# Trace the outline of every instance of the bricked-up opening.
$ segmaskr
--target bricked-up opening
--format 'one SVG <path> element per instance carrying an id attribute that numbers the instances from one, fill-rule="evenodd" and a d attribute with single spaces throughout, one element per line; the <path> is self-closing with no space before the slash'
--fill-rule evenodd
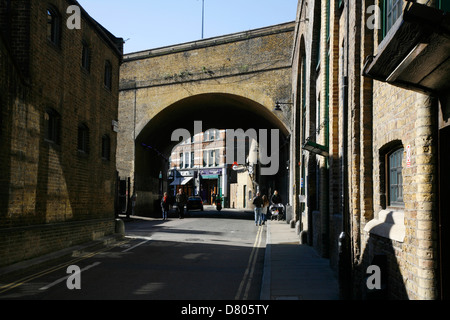
<path id="1" fill-rule="evenodd" d="M 142 214 L 148 212 L 149 205 L 158 199 L 159 193 L 159 173 L 163 172 L 164 187 L 167 185 L 167 175 L 169 167 L 169 158 L 173 147 L 181 141 L 171 141 L 172 133 L 177 129 L 185 129 L 189 131 L 192 137 L 194 133 L 194 121 L 201 121 L 203 132 L 212 128 L 221 130 L 226 129 L 241 129 L 245 131 L 249 129 L 255 129 L 258 133 L 260 129 L 267 129 L 270 134 L 270 129 L 279 129 L 279 150 L 269 150 L 268 155 L 274 154 L 279 155 L 279 171 L 275 176 L 260 177 L 260 187 L 267 193 L 269 189 L 273 191 L 276 187 L 284 199 L 288 199 L 288 182 L 289 138 L 288 131 L 282 122 L 272 111 L 273 105 L 267 108 L 256 102 L 243 97 L 229 94 L 215 93 L 213 94 L 202 94 L 183 99 L 169 106 L 153 117 L 139 133 L 135 142 L 134 186 L 141 202 L 136 204 L 136 212 Z M 271 138 L 269 134 L 269 146 Z"/>

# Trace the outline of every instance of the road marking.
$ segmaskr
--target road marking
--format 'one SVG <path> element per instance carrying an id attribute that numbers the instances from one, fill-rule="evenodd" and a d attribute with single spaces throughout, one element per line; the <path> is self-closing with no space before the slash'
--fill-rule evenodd
<path id="1" fill-rule="evenodd" d="M 46 290 L 64 281 L 70 277 L 72 275 L 68 275 L 66 276 L 61 278 L 39 289 L 41 291 Z M 102 263 L 100 262 L 95 262 L 95 263 L 84 268 L 79 271 L 83 272 L 86 271 Z"/>
<path id="2" fill-rule="evenodd" d="M 66 268 L 70 265 L 76 264 L 78 262 L 92 257 L 98 254 L 111 249 L 111 247 L 106 247 L 98 251 L 86 254 L 79 258 L 74 259 L 70 261 L 42 271 L 35 274 L 30 275 L 11 283 L 4 285 L 0 287 L 0 294 L 20 286 L 28 282 L 61 269 Z M 116 247 L 124 244 L 128 242 L 128 240 L 126 240 L 113 245 L 112 247 Z"/>
<path id="3" fill-rule="evenodd" d="M 122 253 L 130 251 L 137 247 L 146 243 L 150 241 L 151 240 L 147 240 L 143 241 L 133 246 L 122 251 Z"/>
<path id="4" fill-rule="evenodd" d="M 239 300 L 245 285 L 246 283 L 245 289 L 242 300 L 247 300 L 250 287 L 252 281 L 257 259 L 257 253 L 261 244 L 263 227 L 259 227 L 258 230 L 249 259 L 247 267 L 237 293 L 234 300 Z"/>

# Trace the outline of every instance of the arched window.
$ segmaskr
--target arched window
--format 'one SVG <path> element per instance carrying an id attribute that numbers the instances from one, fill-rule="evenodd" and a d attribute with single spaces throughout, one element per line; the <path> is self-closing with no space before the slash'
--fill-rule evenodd
<path id="1" fill-rule="evenodd" d="M 402 165 L 403 155 L 404 149 L 400 148 L 387 155 L 387 159 L 388 163 L 387 165 L 388 171 L 388 197 L 389 205 L 393 206 L 398 205 L 403 205 L 403 188 Z"/>
<path id="2" fill-rule="evenodd" d="M 59 47 L 60 43 L 61 18 L 57 10 L 53 7 L 48 7 L 47 10 L 47 39 Z"/>
<path id="3" fill-rule="evenodd" d="M 82 44 L 82 67 L 88 72 L 90 72 L 91 56 L 91 52 L 89 45 L 86 41 L 83 41 Z"/>
<path id="4" fill-rule="evenodd" d="M 390 207 L 404 207 L 403 196 L 403 184 L 402 165 L 404 149 L 401 141 L 395 140 L 388 143 L 380 149 L 379 165 L 380 179 L 380 204 L 383 209 Z"/>
<path id="5" fill-rule="evenodd" d="M 107 60 L 105 63 L 104 81 L 104 84 L 107 89 L 111 90 L 112 86 L 112 66 L 111 62 Z"/>
<path id="6" fill-rule="evenodd" d="M 44 115 L 45 137 L 46 140 L 53 143 L 58 144 L 60 143 L 60 122 L 61 122 L 59 113 L 55 111 L 56 110 L 49 108 L 51 109 L 47 109 Z"/>
<path id="7" fill-rule="evenodd" d="M 110 137 L 106 134 L 102 136 L 102 159 L 105 160 L 109 161 L 110 159 L 110 148 L 111 150 L 110 143 Z"/>
<path id="8" fill-rule="evenodd" d="M 80 124 L 78 127 L 78 151 L 83 153 L 88 154 L 89 152 L 89 128 L 84 124 Z"/>

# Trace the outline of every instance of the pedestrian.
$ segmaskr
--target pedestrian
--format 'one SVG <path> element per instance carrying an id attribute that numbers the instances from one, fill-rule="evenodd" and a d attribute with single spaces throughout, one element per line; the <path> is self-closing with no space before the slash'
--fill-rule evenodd
<path id="1" fill-rule="evenodd" d="M 163 220 L 167 220 L 168 216 L 168 213 L 170 204 L 170 200 L 168 196 L 167 192 L 164 192 L 164 195 L 161 201 L 161 206 L 162 210 Z"/>
<path id="2" fill-rule="evenodd" d="M 264 225 L 266 220 L 267 220 L 266 214 L 268 210 L 269 204 L 269 200 L 267 196 L 265 195 L 263 195 L 262 198 L 262 204 L 263 202 L 261 214 L 262 216 L 262 224 Z"/>
<path id="3" fill-rule="evenodd" d="M 179 191 L 176 196 L 176 200 L 177 208 L 179 215 L 179 219 L 183 219 L 184 217 L 184 206 L 186 205 L 187 201 L 187 197 L 183 192 L 182 188 L 180 188 Z"/>
<path id="4" fill-rule="evenodd" d="M 277 190 L 275 190 L 274 193 L 271 198 L 271 203 L 274 204 L 278 204 L 282 203 L 282 200 L 280 195 L 279 195 Z"/>
<path id="5" fill-rule="evenodd" d="M 278 209 L 278 213 L 277 220 L 284 220 L 284 211 L 283 209 L 281 196 L 279 195 L 277 190 L 274 190 L 274 193 L 271 198 L 271 203 L 273 207 L 277 207 Z"/>
<path id="6" fill-rule="evenodd" d="M 255 206 L 254 210 L 255 218 L 255 222 L 256 226 L 261 226 L 261 213 L 263 202 L 259 192 L 257 192 L 256 196 L 253 200 L 253 205 Z"/>
<path id="7" fill-rule="evenodd" d="M 134 216 L 135 212 L 135 208 L 137 196 L 136 192 L 133 192 L 133 194 L 131 198 L 132 212 L 132 216 Z"/>

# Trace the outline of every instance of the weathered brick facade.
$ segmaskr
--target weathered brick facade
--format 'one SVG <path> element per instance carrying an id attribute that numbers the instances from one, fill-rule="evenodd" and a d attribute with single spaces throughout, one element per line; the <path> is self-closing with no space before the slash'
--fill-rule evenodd
<path id="1" fill-rule="evenodd" d="M 296 206 L 296 211 L 309 244 L 317 248 L 329 261 L 340 277 L 343 296 L 349 298 L 371 298 L 373 293 L 366 287 L 367 269 L 372 263 L 381 265 L 383 289 L 376 293 L 390 299 L 436 299 L 439 295 L 439 250 L 438 209 L 438 123 L 443 121 L 438 116 L 439 105 L 445 111 L 445 99 L 438 100 L 428 95 L 401 88 L 363 76 L 366 57 L 379 55 L 379 45 L 383 39 L 382 28 L 369 28 L 367 23 L 374 13 L 368 10 L 373 4 L 382 9 L 382 1 L 374 0 L 354 1 L 303 0 L 299 2 L 293 66 L 293 88 L 296 99 L 295 103 L 296 147 L 303 151 L 296 153 L 296 183 L 305 186 L 295 188 L 297 195 L 305 194 Z M 319 155 L 302 147 L 308 137 L 316 143 L 327 147 L 328 155 Z M 396 173 L 403 191 L 401 198 L 394 200 L 392 171 Z M 399 169 L 393 168 L 391 156 L 397 150 L 403 150 Z M 345 238 L 340 244 L 338 239 L 342 231 Z M 317 44 L 319 25 L 321 43 Z M 325 119 L 326 131 L 320 119 Z"/>
<path id="2" fill-rule="evenodd" d="M 112 129 L 112 121 L 118 118 L 118 83 L 119 69 L 122 53 L 122 40 L 114 37 L 81 10 L 81 29 L 69 29 L 65 24 L 70 15 L 65 13 L 69 5 L 78 5 L 77 1 L 59 0 L 48 2 L 34 0 L 8 1 L 1 0 L 0 7 L 1 40 L 0 45 L 0 103 L 1 109 L 0 180 L 0 265 L 6 265 L 106 235 L 114 232 L 114 207 L 116 176 L 115 160 L 116 134 Z M 105 79 L 105 67 L 108 63 L 111 67 L 111 87 Z M 87 127 L 87 135 L 80 139 L 80 125 Z M 52 29 L 48 29 L 52 20 Z"/>

